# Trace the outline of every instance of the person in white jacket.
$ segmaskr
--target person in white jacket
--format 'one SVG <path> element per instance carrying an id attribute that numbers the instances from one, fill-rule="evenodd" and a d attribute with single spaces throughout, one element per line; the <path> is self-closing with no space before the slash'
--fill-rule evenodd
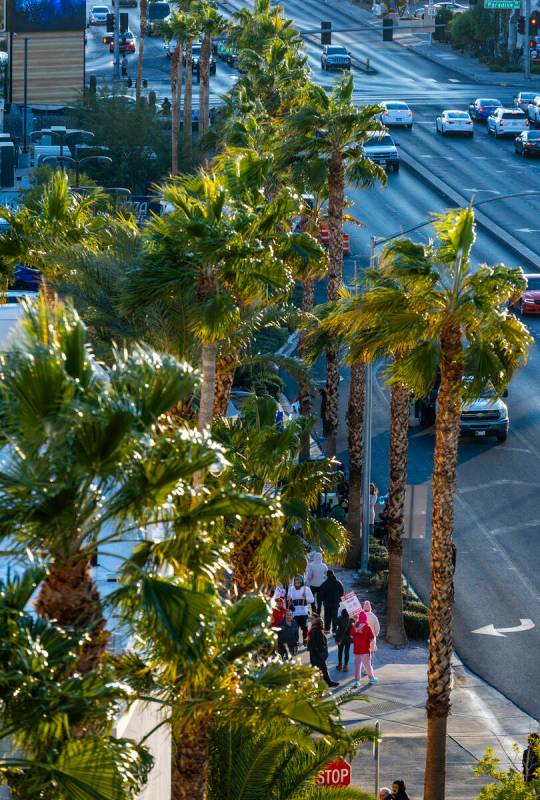
<path id="1" fill-rule="evenodd" d="M 305 581 L 311 590 L 314 598 L 312 602 L 312 610 L 316 613 L 320 615 L 321 611 L 322 601 L 319 591 L 322 584 L 326 579 L 328 567 L 323 561 L 321 553 L 315 552 L 311 560 L 309 561 L 305 575 Z"/>
<path id="2" fill-rule="evenodd" d="M 363 604 L 363 609 L 366 613 L 368 618 L 368 623 L 372 630 L 374 634 L 374 638 L 371 644 L 371 649 L 373 653 L 377 648 L 376 644 L 377 638 L 380 632 L 380 624 L 378 618 L 372 609 L 370 601 L 366 600 Z"/>
<path id="3" fill-rule="evenodd" d="M 303 643 L 305 645 L 307 637 L 309 605 L 313 603 L 314 599 L 309 586 L 306 586 L 302 576 L 295 576 L 293 583 L 289 588 L 287 596 L 287 605 L 293 612 L 293 616 L 299 628 L 302 631 Z"/>

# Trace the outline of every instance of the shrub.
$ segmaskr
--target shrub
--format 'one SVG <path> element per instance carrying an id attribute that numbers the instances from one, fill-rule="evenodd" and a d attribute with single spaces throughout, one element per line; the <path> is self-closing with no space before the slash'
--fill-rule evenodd
<path id="1" fill-rule="evenodd" d="M 405 610 L 425 615 L 427 616 L 428 612 L 428 608 L 419 600 L 415 599 L 411 599 L 406 601 L 404 606 Z"/>
<path id="2" fill-rule="evenodd" d="M 388 551 L 384 548 L 378 548 L 370 553 L 368 564 L 368 569 L 374 573 L 380 572 L 384 570 L 388 570 L 389 562 Z"/>
<path id="3" fill-rule="evenodd" d="M 388 570 L 378 572 L 372 575 L 370 579 L 370 585 L 374 588 L 385 588 L 388 583 Z"/>
<path id="4" fill-rule="evenodd" d="M 411 639 L 427 639 L 429 634 L 429 626 L 428 617 L 424 614 L 408 610 L 404 610 L 404 623 L 407 636 Z"/>

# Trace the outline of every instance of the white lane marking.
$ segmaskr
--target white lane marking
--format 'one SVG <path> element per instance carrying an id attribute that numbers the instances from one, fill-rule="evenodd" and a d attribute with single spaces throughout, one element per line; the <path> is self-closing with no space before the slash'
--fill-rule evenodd
<path id="1" fill-rule="evenodd" d="M 497 528 L 491 529 L 491 533 L 494 535 L 499 535 L 515 531 L 519 529 L 526 528 L 535 528 L 540 527 L 540 520 L 531 520 L 526 522 L 520 523 L 514 523 L 514 524 Z"/>
<path id="2" fill-rule="evenodd" d="M 521 228 L 517 228 L 516 231 L 526 233 L 540 232 L 540 229 Z"/>
<path id="3" fill-rule="evenodd" d="M 535 488 L 540 487 L 540 482 L 531 482 L 519 480 L 507 479 L 499 479 L 487 483 L 465 486 L 457 489 L 458 494 L 466 494 L 470 492 L 476 492 L 485 489 L 490 489 L 496 486 L 511 485 L 526 486 Z M 515 430 L 513 435 L 516 435 Z"/>
<path id="4" fill-rule="evenodd" d="M 480 628 L 472 631 L 472 633 L 495 636 L 505 638 L 507 633 L 523 632 L 535 628 L 535 624 L 532 620 L 527 618 L 528 619 L 520 619 L 520 625 L 518 626 L 507 628 L 497 628 L 492 624 Z"/>
<path id="5" fill-rule="evenodd" d="M 449 82 L 456 83 L 454 84 L 461 83 L 461 81 L 457 79 L 453 78 L 448 78 Z"/>
<path id="6" fill-rule="evenodd" d="M 463 187 L 463 191 L 481 192 L 488 193 L 492 193 L 498 195 L 500 194 L 500 191 L 496 190 L 484 189 L 473 187 L 474 188 L 467 187 Z"/>

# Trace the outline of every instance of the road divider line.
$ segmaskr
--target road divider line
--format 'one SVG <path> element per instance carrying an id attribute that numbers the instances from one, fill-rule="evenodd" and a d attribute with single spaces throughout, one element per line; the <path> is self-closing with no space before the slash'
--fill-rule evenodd
<path id="1" fill-rule="evenodd" d="M 409 169 L 417 174 L 422 180 L 449 200 L 455 207 L 466 207 L 470 204 L 468 200 L 442 180 L 434 175 L 415 158 L 400 142 L 401 160 Z M 478 225 L 488 232 L 503 245 L 515 251 L 518 256 L 537 270 L 540 260 L 538 254 L 522 243 L 510 233 L 504 230 L 494 222 L 483 212 L 475 209 L 475 215 Z"/>

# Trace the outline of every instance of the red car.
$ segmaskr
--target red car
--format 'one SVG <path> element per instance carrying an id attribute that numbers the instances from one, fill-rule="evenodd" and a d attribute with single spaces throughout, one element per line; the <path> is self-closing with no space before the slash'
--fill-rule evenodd
<path id="1" fill-rule="evenodd" d="M 521 297 L 510 301 L 510 307 L 519 311 L 520 315 L 531 314 L 540 314 L 540 273 L 525 274 L 527 282 L 527 288 Z"/>
<path id="2" fill-rule="evenodd" d="M 131 31 L 127 31 L 120 35 L 119 43 L 119 47 L 120 53 L 135 53 L 136 49 L 136 39 L 134 35 Z M 114 35 L 110 41 L 110 53 L 114 53 Z"/>

